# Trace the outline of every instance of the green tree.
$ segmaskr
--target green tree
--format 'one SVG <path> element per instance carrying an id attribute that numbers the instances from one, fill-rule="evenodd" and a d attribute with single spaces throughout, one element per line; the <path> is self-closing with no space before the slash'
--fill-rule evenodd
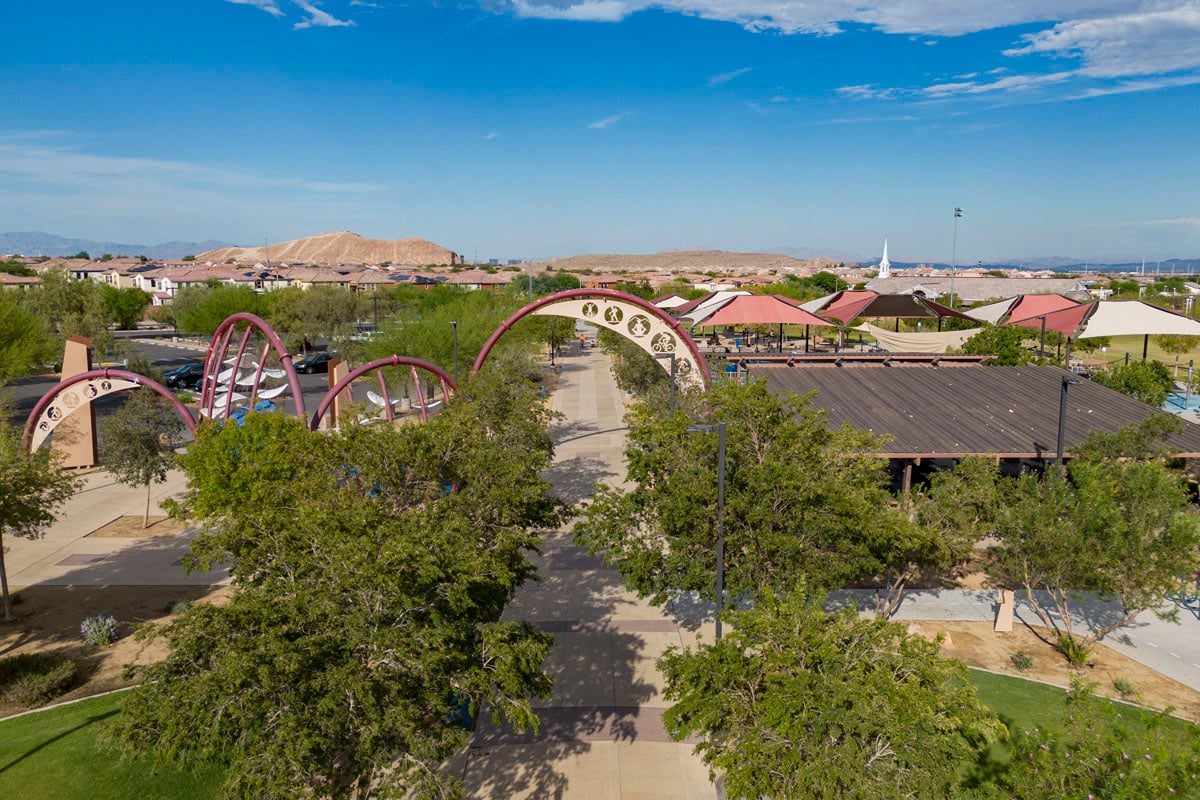
<path id="1" fill-rule="evenodd" d="M 0 273 L 6 273 L 12 275 L 24 277 L 33 277 L 37 275 L 36 271 L 30 268 L 20 261 L 15 259 L 0 259 Z"/>
<path id="2" fill-rule="evenodd" d="M 266 297 L 268 320 L 279 333 L 304 342 L 312 342 L 320 338 L 331 340 L 342 346 L 356 330 L 356 324 L 360 317 L 360 302 L 358 297 L 347 288 L 332 286 L 315 286 L 306 290 L 297 288 L 286 288 L 269 293 Z"/>
<path id="3" fill-rule="evenodd" d="M 58 348 L 66 338 L 73 335 L 85 337 L 91 340 L 93 348 L 99 353 L 107 352 L 114 340 L 109 329 L 114 319 L 105 303 L 103 285 L 90 280 L 73 281 L 59 270 L 47 270 L 42 277 L 42 284 L 22 293 L 21 300 L 26 309 L 43 320 L 57 337 Z"/>
<path id="4" fill-rule="evenodd" d="M 1180 335 L 1159 335 L 1154 337 L 1156 344 L 1165 352 L 1175 356 L 1175 373 L 1177 376 L 1180 357 L 1200 345 L 1200 337 Z"/>
<path id="5" fill-rule="evenodd" d="M 1113 702 L 1094 695 L 1094 685 L 1076 677 L 1067 696 L 1065 714 L 1056 730 L 1015 729 L 1009 746 L 1010 758 L 1007 767 L 988 777 L 979 796 L 1019 800 L 1076 797 L 1149 799 L 1173 797 L 1198 797 L 1196 776 L 1200 771 L 1200 727 L 1191 724 L 1181 736 L 1165 724 L 1166 712 L 1155 714 L 1117 707 Z"/>
<path id="6" fill-rule="evenodd" d="M 133 287 L 120 289 L 107 285 L 102 285 L 103 302 L 108 314 L 120 330 L 133 330 L 142 319 L 145 311 L 151 302 L 151 296 L 143 290 Z"/>
<path id="7" fill-rule="evenodd" d="M 23 308 L 14 292 L 0 291 L 0 385 L 9 380 L 33 374 L 45 364 L 55 358 L 55 348 L 41 319 Z"/>
<path id="8" fill-rule="evenodd" d="M 1112 434 L 1094 434 L 1078 449 L 1065 474 L 1055 469 L 1008 478 L 973 461 L 972 472 L 958 475 L 968 501 L 958 513 L 969 517 L 971 534 L 998 539 L 987 568 L 996 583 L 1019 588 L 1064 655 L 1074 662 L 1085 661 L 1091 645 L 1112 631 L 1133 623 L 1141 612 L 1161 608 L 1178 586 L 1178 576 L 1193 574 L 1200 568 L 1200 520 L 1190 500 L 1186 476 L 1174 468 L 1161 440 L 1181 423 L 1166 415 L 1157 415 L 1141 425 Z M 1089 601 L 1112 601 L 1116 613 L 1105 614 L 1081 630 L 1080 618 Z M 952 491 L 942 496 L 943 503 L 954 508 L 959 502 Z M 994 496 L 990 509 L 983 502 Z"/>
<path id="9" fill-rule="evenodd" d="M 1174 380 L 1166 366 L 1156 360 L 1123 362 L 1114 363 L 1104 370 L 1093 371 L 1089 376 L 1096 382 L 1117 390 L 1156 408 L 1161 407 L 1174 387 Z"/>
<path id="10" fill-rule="evenodd" d="M 1031 330 L 1017 326 L 988 326 L 964 342 L 960 352 L 970 354 L 988 354 L 996 357 L 985 362 L 988 366 L 1017 366 L 1030 363 L 1035 360 L 1035 354 L 1024 346 L 1025 340 L 1031 336 Z"/>
<path id="11" fill-rule="evenodd" d="M 829 615 L 821 609 L 820 598 L 796 589 L 780 597 L 771 592 L 760 597 L 755 610 L 730 614 L 733 631 L 720 641 L 691 650 L 670 649 L 658 663 L 667 681 L 666 698 L 675 702 L 663 719 L 674 739 L 698 738 L 696 750 L 711 771 L 725 775 L 725 797 L 755 800 L 766 797 L 822 800 L 837 798 L 934 798 L 954 796 L 965 767 L 989 742 L 1006 734 L 1004 727 L 977 698 L 961 663 L 939 657 L 939 642 L 908 634 L 899 624 L 859 618 L 851 608 Z"/>
<path id="12" fill-rule="evenodd" d="M 175 460 L 175 449 L 182 444 L 184 426 L 175 409 L 151 390 L 140 389 L 132 392 L 118 409 L 99 421 L 100 454 L 102 463 L 118 482 L 134 488 L 145 486 L 146 496 L 143 527 L 148 528 L 152 484 L 164 482 Z"/>
<path id="13" fill-rule="evenodd" d="M 820 271 L 808 278 L 808 282 L 820 288 L 823 292 L 827 294 L 835 292 L 842 288 L 848 288 L 842 285 L 844 282 L 834 274 L 826 271 Z"/>
<path id="14" fill-rule="evenodd" d="M 561 522 L 562 512 L 541 476 L 552 455 L 546 413 L 529 383 L 491 371 L 464 386 L 459 397 L 426 425 L 353 427 L 331 435 L 309 432 L 301 421 L 275 414 L 250 414 L 242 426 L 202 426 L 196 443 L 181 460 L 190 484 L 180 511 L 207 526 L 192 551 L 199 565 L 228 562 L 236 590 L 224 606 L 197 604 L 160 630 L 171 650 L 165 660 L 148 668 L 117 724 L 117 739 L 127 751 L 180 761 L 216 760 L 229 768 L 224 794 L 230 797 L 291 798 L 300 794 L 336 798 L 379 796 L 438 798 L 457 796 L 456 778 L 439 765 L 468 740 L 460 712 L 487 707 L 519 728 L 537 725 L 528 698 L 548 692 L 549 681 L 540 668 L 551 638 L 526 624 L 499 620 L 513 591 L 534 572 L 524 554 L 537 545 L 536 527 Z"/>
<path id="15" fill-rule="evenodd" d="M 717 436 L 687 433 L 688 420 L 727 421 L 726 496 L 724 521 L 726 582 L 731 597 L 787 588 L 802 580 L 820 589 L 844 586 L 847 580 L 880 575 L 923 549 L 915 540 L 924 538 L 892 502 L 882 461 L 872 453 L 880 442 L 871 434 L 847 428 L 831 429 L 824 415 L 801 398 L 772 396 L 762 381 L 741 385 L 724 381 L 705 394 L 682 392 L 676 417 L 665 416 L 662 402 L 640 402 L 629 412 L 628 490 L 601 486 L 576 529 L 577 540 L 618 568 L 631 588 L 662 603 L 676 590 L 696 591 L 713 598 L 717 504 Z"/>
<path id="16" fill-rule="evenodd" d="M 213 282 L 207 285 L 186 287 L 177 292 L 173 302 L 176 325 L 180 332 L 194 335 L 211 336 L 225 319 L 234 314 L 242 312 L 263 315 L 266 302 L 252 289 L 245 286 L 226 286 Z"/>
<path id="17" fill-rule="evenodd" d="M 80 481 L 76 476 L 61 469 L 52 451 L 48 446 L 31 453 L 27 451 L 20 432 L 0 420 L 0 588 L 2 592 L 5 622 L 14 621 L 5 563 L 3 538 L 5 534 L 31 539 L 39 538 L 47 527 L 54 522 L 56 508 L 71 497 L 78 487 Z"/>

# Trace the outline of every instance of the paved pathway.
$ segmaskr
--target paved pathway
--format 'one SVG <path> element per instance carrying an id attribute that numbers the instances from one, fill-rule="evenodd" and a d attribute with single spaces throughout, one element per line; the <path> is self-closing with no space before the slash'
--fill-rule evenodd
<path id="1" fill-rule="evenodd" d="M 470 746 L 464 773 L 468 796 L 479 798 L 578 798 L 582 800 L 679 800 L 719 796 L 690 744 L 672 742 L 663 729 L 663 680 L 654 663 L 667 647 L 695 642 L 695 632 L 680 629 L 678 621 L 624 589 L 618 574 L 571 543 L 572 523 L 546 537 L 543 556 L 537 559 L 541 582 L 524 586 L 506 612 L 506 618 L 529 621 L 557 638 L 545 667 L 556 680 L 552 696 L 540 705 L 541 728 L 537 734 L 518 735 L 483 718 Z M 565 413 L 566 421 L 555 431 L 556 461 L 550 475 L 559 495 L 572 503 L 587 498 L 596 482 L 623 482 L 624 407 L 609 373 L 609 359 L 598 350 L 571 349 L 563 358 L 560 385 L 553 398 L 554 409 Z M 712 637 L 711 625 L 701 633 Z"/>

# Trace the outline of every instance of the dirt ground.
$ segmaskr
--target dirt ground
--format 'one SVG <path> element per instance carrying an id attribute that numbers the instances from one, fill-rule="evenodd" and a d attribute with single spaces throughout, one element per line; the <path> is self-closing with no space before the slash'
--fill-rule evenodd
<path id="1" fill-rule="evenodd" d="M 128 685 L 121 675 L 126 664 L 146 664 L 164 656 L 162 644 L 139 641 L 132 635 L 135 624 L 168 619 L 174 601 L 207 599 L 218 602 L 231 590 L 227 587 L 113 587 L 33 587 L 20 590 L 16 624 L 0 624 L 0 655 L 38 651 L 54 651 L 75 659 L 80 666 L 76 687 L 60 700 L 87 696 Z M 929 637 L 944 631 L 943 653 L 972 666 L 1063 686 L 1069 685 L 1071 674 L 1065 659 L 1037 636 L 1034 630 L 1018 625 L 1011 634 L 994 634 L 991 622 L 911 622 L 909 630 Z M 1098 683 L 1098 692 L 1118 697 L 1112 680 L 1122 676 L 1131 682 L 1145 705 L 1155 708 L 1174 707 L 1177 715 L 1200 721 L 1200 694 L 1099 644 L 1085 675 Z M 100 612 L 112 614 L 120 624 L 120 639 L 109 647 L 93 647 L 82 644 L 79 627 L 84 617 Z M 1010 660 L 1013 653 L 1024 652 L 1032 658 L 1032 667 L 1023 672 L 1017 671 Z M 0 717 L 24 710 L 0 704 Z"/>
<path id="2" fill-rule="evenodd" d="M 164 620 L 169 617 L 171 605 L 180 600 L 194 601 L 204 598 L 215 599 L 229 592 L 229 587 L 153 586 L 85 587 L 38 586 L 20 589 L 15 593 L 19 603 L 13 608 L 18 620 L 14 623 L 0 623 L 0 657 L 25 652 L 53 652 L 74 659 L 79 664 L 75 687 L 54 702 L 89 696 L 129 685 L 122 675 L 125 664 L 146 664 L 162 658 L 165 653 L 161 643 L 140 641 L 133 636 L 134 627 L 140 623 Z M 102 647 L 84 645 L 79 626 L 85 618 L 96 613 L 110 613 L 119 623 L 119 639 L 113 645 Z M 0 717 L 26 709 L 0 703 Z"/>

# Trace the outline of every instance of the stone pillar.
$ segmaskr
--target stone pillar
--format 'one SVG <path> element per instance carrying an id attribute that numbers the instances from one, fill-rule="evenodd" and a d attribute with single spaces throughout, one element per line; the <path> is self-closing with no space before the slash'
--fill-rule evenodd
<path id="1" fill-rule="evenodd" d="M 95 425 L 95 410 L 91 401 L 84 401 L 81 406 L 70 410 L 70 415 L 55 428 L 52 445 L 60 457 L 62 466 L 73 468 L 93 467 L 98 464 L 98 450 Z M 92 370 L 92 351 L 90 339 L 73 335 L 65 342 L 61 380 Z"/>
<path id="2" fill-rule="evenodd" d="M 350 387 L 348 386 L 335 397 L 323 421 L 323 426 L 330 429 L 337 428 L 339 420 L 339 415 L 342 409 L 342 404 L 350 399 Z M 328 376 L 328 388 L 331 389 L 350 372 L 349 363 L 340 361 L 340 358 L 335 358 L 329 363 Z"/>

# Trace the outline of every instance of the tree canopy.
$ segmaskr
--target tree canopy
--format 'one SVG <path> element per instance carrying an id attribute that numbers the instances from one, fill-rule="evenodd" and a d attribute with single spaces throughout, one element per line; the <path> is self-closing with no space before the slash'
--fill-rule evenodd
<path id="1" fill-rule="evenodd" d="M 174 465 L 175 450 L 182 442 L 184 424 L 175 409 L 149 389 L 137 389 L 130 394 L 118 409 L 100 419 L 99 424 L 101 462 L 119 483 L 137 488 L 145 486 L 146 498 L 143 527 L 148 527 L 151 484 L 165 481 L 169 469 Z"/>
<path id="2" fill-rule="evenodd" d="M 50 447 L 44 447 L 32 453 L 28 453 L 19 431 L 0 419 L 0 586 L 2 590 L 5 622 L 14 620 L 9 593 L 4 555 L 3 535 L 8 534 L 30 539 L 39 538 L 47 527 L 54 522 L 56 508 L 69 499 L 79 485 L 79 480 L 74 474 L 61 470 Z"/>
<path id="3" fill-rule="evenodd" d="M 524 553 L 537 546 L 536 526 L 558 524 L 562 513 L 541 475 L 552 454 L 543 407 L 529 383 L 489 371 L 425 425 L 353 427 L 334 434 L 310 433 L 301 421 L 275 414 L 249 414 L 244 425 L 202 426 L 196 443 L 181 460 L 190 484 L 179 511 L 207 526 L 192 552 L 197 566 L 228 562 L 236 590 L 225 605 L 196 604 L 159 631 L 171 649 L 167 659 L 148 668 L 117 725 L 117 739 L 128 751 L 177 760 L 212 760 L 228 765 L 228 797 L 292 798 L 301 792 L 338 799 L 371 795 L 437 798 L 457 796 L 456 779 L 438 766 L 466 741 L 461 712 L 486 708 L 520 728 L 537 724 L 528 698 L 549 691 L 549 680 L 540 669 L 550 638 L 525 624 L 499 621 L 505 602 L 533 570 Z"/>
<path id="4" fill-rule="evenodd" d="M 1127 364 L 1118 362 L 1111 365 L 1106 369 L 1092 372 L 1090 378 L 1096 382 L 1117 390 L 1156 408 L 1161 407 L 1174 387 L 1174 380 L 1168 368 L 1160 362 L 1152 360 L 1145 361 L 1131 361 Z"/>
<path id="5" fill-rule="evenodd" d="M 847 428 L 830 429 L 823 412 L 811 408 L 805 398 L 772 396 L 762 381 L 742 385 L 723 381 L 706 394 L 683 393 L 680 397 L 680 412 L 672 419 L 656 401 L 640 403 L 629 413 L 628 490 L 601 486 L 576 529 L 576 539 L 619 569 L 630 587 L 661 602 L 676 590 L 691 590 L 712 598 L 717 506 L 717 437 L 687 433 L 689 421 L 727 421 L 726 510 L 726 583 L 732 596 L 786 588 L 802 580 L 819 589 L 841 587 L 847 580 L 879 575 L 915 561 L 924 563 L 940 545 L 908 520 L 890 496 L 884 462 L 870 452 L 878 442 L 872 434 Z"/>
<path id="6" fill-rule="evenodd" d="M 36 373 L 42 366 L 55 358 L 55 348 L 42 319 L 23 308 L 18 298 L 14 292 L 0 290 L 0 384 L 13 379 Z"/>
<path id="7" fill-rule="evenodd" d="M 1035 359 L 1034 353 L 1024 347 L 1024 342 L 1031 334 L 1031 330 L 1015 326 L 988 326 L 964 342 L 961 351 L 970 354 L 989 354 L 997 357 L 984 362 L 990 366 L 1017 366 L 1030 363 Z"/>
<path id="8" fill-rule="evenodd" d="M 666 697 L 675 702 L 663 719 L 673 738 L 698 737 L 697 752 L 712 771 L 725 774 L 725 797 L 752 800 L 768 797 L 820 800 L 839 798 L 933 798 L 954 796 L 966 764 L 987 742 L 1005 735 L 1007 730 L 977 698 L 961 663 L 938 656 L 940 643 L 905 633 L 903 626 L 877 619 L 860 619 L 851 608 L 827 615 L 817 597 L 800 589 L 782 595 L 763 594 L 754 610 L 731 613 L 732 632 L 719 641 L 689 650 L 672 649 L 658 662 L 667 680 Z"/>

